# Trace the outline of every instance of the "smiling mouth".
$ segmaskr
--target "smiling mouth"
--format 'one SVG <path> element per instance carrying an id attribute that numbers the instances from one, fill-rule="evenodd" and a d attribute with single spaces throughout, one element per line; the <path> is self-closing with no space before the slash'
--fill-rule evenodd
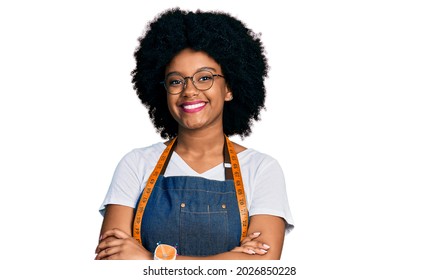
<path id="1" fill-rule="evenodd" d="M 197 103 L 190 103 L 192 104 L 187 103 L 180 105 L 180 106 L 184 112 L 190 113 L 194 113 L 200 111 L 205 107 L 207 103 L 205 102 L 199 102 Z"/>

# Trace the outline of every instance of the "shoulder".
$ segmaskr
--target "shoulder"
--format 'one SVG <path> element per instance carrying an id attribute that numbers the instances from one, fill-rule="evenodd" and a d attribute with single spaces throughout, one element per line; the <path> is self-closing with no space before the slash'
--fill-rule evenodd
<path id="1" fill-rule="evenodd" d="M 122 162 L 130 164 L 130 165 L 135 164 L 141 164 L 147 162 L 154 161 L 155 164 L 156 159 L 160 157 L 161 154 L 166 147 L 165 143 L 159 142 L 149 146 L 136 148 L 133 149 L 124 155 L 121 161 L 122 164 Z"/>
<path id="2" fill-rule="evenodd" d="M 131 151 L 126 154 L 129 155 L 137 155 L 139 156 L 147 154 L 161 153 L 166 148 L 166 144 L 162 142 L 158 142 L 149 146 L 136 148 L 132 149 Z"/>
<path id="3" fill-rule="evenodd" d="M 247 148 L 241 145 L 234 142 L 232 142 L 236 153 L 239 153 L 246 150 Z"/>
<path id="4" fill-rule="evenodd" d="M 270 155 L 251 148 L 244 148 L 241 152 L 237 152 L 238 158 L 242 169 L 250 169 L 258 172 L 267 171 L 272 171 L 275 169 L 281 171 L 281 167 L 276 159 Z"/>

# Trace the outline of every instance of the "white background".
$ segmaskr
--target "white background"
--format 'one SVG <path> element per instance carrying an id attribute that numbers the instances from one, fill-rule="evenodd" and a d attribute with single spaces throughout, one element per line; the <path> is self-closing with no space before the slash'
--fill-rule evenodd
<path id="1" fill-rule="evenodd" d="M 439 82 L 439 10 L 432 1 L 313 1 L 269 2 L 268 1 L 182 1 L 181 8 L 226 11 L 242 20 L 256 32 L 261 32 L 271 68 L 267 82 L 267 110 L 262 112 L 262 121 L 255 123 L 252 134 L 243 144 L 269 154 L 278 159 L 284 170 L 288 187 L 288 193 L 296 227 L 286 238 L 282 264 L 297 266 L 299 279 L 437 279 L 439 222 L 438 212 L 439 160 Z M 92 261 L 102 219 L 98 211 L 117 163 L 127 151 L 162 141 L 150 123 L 147 113 L 132 89 L 130 72 L 134 67 L 133 52 L 146 24 L 166 8 L 175 7 L 179 1 L 9 1 L 0 3 L 0 187 L 0 196 L 2 272 L 20 279 L 38 276 L 54 279 L 67 279 L 75 273 L 87 271 L 92 275 L 109 277 L 128 273 L 121 264 L 103 265 Z M 130 270 L 131 274 L 140 278 L 141 274 Z"/>

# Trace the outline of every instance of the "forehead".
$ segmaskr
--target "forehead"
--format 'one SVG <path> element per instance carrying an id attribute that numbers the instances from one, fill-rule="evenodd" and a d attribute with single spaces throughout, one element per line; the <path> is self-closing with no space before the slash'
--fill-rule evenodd
<path id="1" fill-rule="evenodd" d="M 221 68 L 219 64 L 211 57 L 205 52 L 201 51 L 197 51 L 187 48 L 178 53 L 171 61 L 166 68 L 166 74 L 172 72 L 176 72 L 185 75 L 191 75 L 196 72 L 204 68 L 209 68 L 214 72 L 221 72 Z"/>

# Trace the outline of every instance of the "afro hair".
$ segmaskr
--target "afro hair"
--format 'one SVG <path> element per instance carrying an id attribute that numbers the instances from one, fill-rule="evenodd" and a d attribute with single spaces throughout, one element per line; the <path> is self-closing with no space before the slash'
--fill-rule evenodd
<path id="1" fill-rule="evenodd" d="M 162 138 L 167 139 L 175 137 L 178 131 L 178 125 L 167 108 L 166 90 L 160 82 L 164 79 L 165 69 L 175 55 L 184 49 L 190 48 L 196 51 L 203 51 L 215 60 L 221 67 L 227 83 L 233 94 L 233 100 L 225 103 L 223 115 L 223 129 L 226 136 L 239 135 L 243 138 L 250 135 L 252 122 L 260 120 L 260 111 L 264 108 L 265 96 L 265 89 L 264 80 L 268 74 L 268 65 L 260 35 L 247 28 L 244 23 L 228 14 L 223 12 L 184 11 L 178 8 L 174 8 L 163 12 L 150 22 L 145 30 L 144 35 L 139 38 L 139 45 L 134 53 L 136 68 L 131 72 L 133 86 L 142 103 L 148 110 L 151 121 Z"/>

